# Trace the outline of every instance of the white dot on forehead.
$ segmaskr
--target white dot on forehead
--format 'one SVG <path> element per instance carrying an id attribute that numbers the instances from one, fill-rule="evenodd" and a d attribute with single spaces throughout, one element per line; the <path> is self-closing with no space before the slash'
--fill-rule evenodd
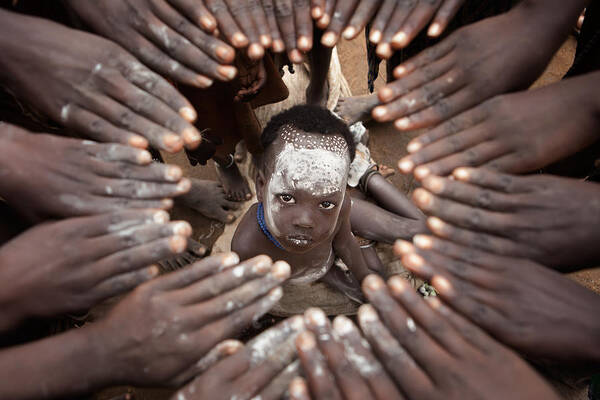
<path id="1" fill-rule="evenodd" d="M 279 137 L 285 142 L 293 144 L 295 149 L 313 149 L 317 148 L 327 150 L 341 156 L 349 155 L 348 145 L 345 139 L 339 135 L 312 134 L 296 128 L 291 125 L 285 125 L 280 128 L 280 133 Z"/>

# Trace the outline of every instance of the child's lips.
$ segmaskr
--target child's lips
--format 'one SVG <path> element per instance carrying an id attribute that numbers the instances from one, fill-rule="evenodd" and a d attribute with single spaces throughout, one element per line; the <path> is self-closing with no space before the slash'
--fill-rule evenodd
<path id="1" fill-rule="evenodd" d="M 302 235 L 288 235 L 287 238 L 288 242 L 292 244 L 297 247 L 305 247 L 309 246 L 312 242 L 312 238 L 310 236 Z"/>

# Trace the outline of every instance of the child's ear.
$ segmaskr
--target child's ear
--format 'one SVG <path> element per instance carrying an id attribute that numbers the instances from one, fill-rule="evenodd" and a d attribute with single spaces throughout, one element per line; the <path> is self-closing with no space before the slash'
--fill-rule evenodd
<path id="1" fill-rule="evenodd" d="M 263 193 L 266 183 L 266 179 L 264 178 L 264 174 L 262 170 L 259 170 L 256 175 L 255 182 L 256 194 L 258 202 L 263 202 Z"/>

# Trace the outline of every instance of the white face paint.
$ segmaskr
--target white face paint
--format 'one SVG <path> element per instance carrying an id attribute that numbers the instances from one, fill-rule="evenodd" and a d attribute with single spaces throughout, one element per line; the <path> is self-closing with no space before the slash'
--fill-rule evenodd
<path id="1" fill-rule="evenodd" d="M 284 142 L 282 150 L 277 155 L 273 165 L 273 174 L 268 178 L 264 199 L 264 212 L 267 225 L 272 234 L 277 238 L 286 237 L 288 242 L 295 247 L 308 247 L 312 240 L 321 239 L 326 235 L 331 235 L 335 229 L 341 206 L 344 200 L 349 164 L 348 148 L 344 138 L 338 135 L 326 135 L 306 133 L 289 127 L 283 127 L 279 140 Z M 300 207 L 310 213 L 329 211 L 321 216 L 326 219 L 327 226 L 313 227 L 313 232 L 318 233 L 318 237 L 305 239 L 301 236 L 295 237 L 289 225 L 295 223 L 289 218 L 282 218 L 284 209 L 295 207 L 297 212 Z M 282 199 L 282 195 L 290 196 L 291 200 Z"/>

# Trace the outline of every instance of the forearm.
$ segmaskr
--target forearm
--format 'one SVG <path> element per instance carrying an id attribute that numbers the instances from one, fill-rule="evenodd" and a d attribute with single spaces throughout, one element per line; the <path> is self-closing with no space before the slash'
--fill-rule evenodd
<path id="1" fill-rule="evenodd" d="M 102 347 L 93 326 L 74 330 L 42 340 L 19 346 L 9 348 L 0 352 L 0 399 L 39 399 L 62 398 L 91 392 L 108 384 L 110 380 L 107 375 L 110 371 L 110 367 L 106 365 Z"/>

